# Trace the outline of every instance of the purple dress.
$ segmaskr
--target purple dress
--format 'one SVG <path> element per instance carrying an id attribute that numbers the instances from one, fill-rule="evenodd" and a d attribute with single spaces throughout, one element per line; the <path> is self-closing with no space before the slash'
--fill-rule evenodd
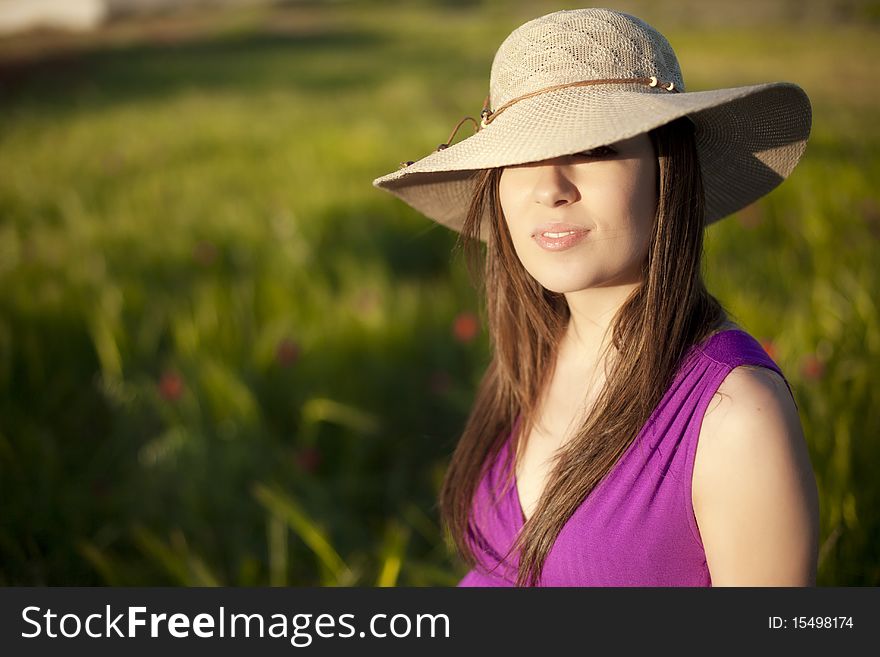
<path id="1" fill-rule="evenodd" d="M 711 579 L 692 506 L 691 483 L 697 441 L 705 410 L 725 376 L 739 365 L 759 365 L 776 371 L 788 385 L 783 373 L 752 335 L 736 328 L 712 334 L 702 345 L 693 345 L 687 352 L 671 384 L 647 423 L 611 470 L 592 491 L 561 530 L 545 562 L 539 586 L 711 586 Z M 512 465 L 511 432 L 492 466 L 477 488 L 474 504 L 475 521 L 488 544 L 475 548 L 479 563 L 466 574 L 457 586 L 514 586 L 518 556 L 512 552 L 500 566 L 498 556 L 506 553 L 525 521 L 515 484 L 500 490 Z"/>

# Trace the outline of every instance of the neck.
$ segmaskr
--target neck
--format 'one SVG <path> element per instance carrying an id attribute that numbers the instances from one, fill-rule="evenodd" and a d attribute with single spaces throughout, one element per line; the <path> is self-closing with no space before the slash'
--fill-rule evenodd
<path id="1" fill-rule="evenodd" d="M 593 367 L 598 361 L 602 350 L 610 339 L 610 324 L 619 309 L 641 283 L 637 282 L 613 286 L 589 288 L 565 294 L 570 312 L 570 318 L 561 342 L 559 352 L 560 358 L 574 365 Z"/>

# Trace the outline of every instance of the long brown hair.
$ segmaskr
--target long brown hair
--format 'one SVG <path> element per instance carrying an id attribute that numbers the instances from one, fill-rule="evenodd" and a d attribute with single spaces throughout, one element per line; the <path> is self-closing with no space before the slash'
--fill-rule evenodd
<path id="1" fill-rule="evenodd" d="M 560 452 L 535 511 L 524 524 L 509 552 L 520 551 L 517 586 L 537 584 L 545 559 L 562 527 L 633 441 L 661 399 L 689 346 L 704 340 L 729 317 L 722 304 L 706 290 L 702 275 L 704 194 L 692 122 L 684 117 L 649 132 L 657 161 L 657 205 L 648 252 L 643 264 L 641 284 L 620 307 L 611 324 L 611 342 L 617 353 L 589 415 Z M 442 524 L 461 558 L 471 567 L 477 562 L 472 545 L 488 546 L 471 513 L 476 487 L 513 428 L 514 419 L 521 414 L 518 437 L 527 436 L 536 419 L 538 401 L 554 370 L 557 347 L 571 314 L 563 294 L 548 291 L 524 269 L 514 249 L 499 202 L 498 189 L 501 168 L 478 171 L 473 198 L 455 248 L 464 248 L 471 274 L 487 304 L 481 312 L 488 326 L 492 357 L 476 392 L 474 404 L 453 454 L 440 491 L 439 505 Z M 483 219 L 490 221 L 484 255 L 479 237 Z M 512 441 L 515 455 L 520 448 Z"/>

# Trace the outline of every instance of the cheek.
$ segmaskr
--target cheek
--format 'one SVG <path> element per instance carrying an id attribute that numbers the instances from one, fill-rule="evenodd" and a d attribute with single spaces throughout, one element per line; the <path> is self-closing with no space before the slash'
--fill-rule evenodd
<path id="1" fill-rule="evenodd" d="M 518 202 L 516 196 L 516 190 L 522 189 L 522 185 L 517 185 L 515 178 L 517 177 L 508 171 L 510 170 L 504 169 L 499 179 L 498 188 L 499 202 L 506 218 L 514 212 Z"/>
<path id="2" fill-rule="evenodd" d="M 653 157 L 643 161 L 640 170 L 640 181 L 639 185 L 640 191 L 638 195 L 640 214 L 647 222 L 649 226 L 652 224 L 657 208 L 658 197 L 657 176 L 657 161 Z"/>
<path id="3" fill-rule="evenodd" d="M 653 162 L 649 160 L 640 162 L 631 173 L 625 194 L 624 204 L 630 221 L 639 233 L 649 232 L 653 224 L 657 206 L 657 200 L 656 181 Z"/>
<path id="4" fill-rule="evenodd" d="M 525 187 L 514 173 L 509 175 L 505 169 L 500 177 L 498 187 L 498 199 L 503 220 L 502 226 L 506 226 L 511 239 L 519 251 L 518 243 L 523 238 L 515 227 L 520 224 L 525 203 L 524 194 Z"/>
<path id="5" fill-rule="evenodd" d="M 656 177 L 654 159 L 643 162 L 638 173 L 636 187 L 633 191 L 631 213 L 632 219 L 636 227 L 636 232 L 641 238 L 635 250 L 638 255 L 646 254 L 649 246 L 657 208 L 657 200 Z"/>

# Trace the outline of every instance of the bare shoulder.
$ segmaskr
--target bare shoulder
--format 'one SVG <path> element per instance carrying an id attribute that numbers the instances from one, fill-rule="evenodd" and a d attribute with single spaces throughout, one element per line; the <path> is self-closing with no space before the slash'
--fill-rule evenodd
<path id="1" fill-rule="evenodd" d="M 818 490 L 798 411 L 784 380 L 772 369 L 756 366 L 741 366 L 730 370 L 706 410 L 698 439 L 693 475 L 692 503 L 714 586 L 796 586 L 815 585 L 819 527 Z"/>
<path id="2" fill-rule="evenodd" d="M 766 408 L 784 412 L 791 419 L 797 419 L 800 426 L 797 408 L 784 380 L 776 371 L 766 367 L 754 365 L 742 365 L 732 369 L 720 384 L 706 412 L 704 420 L 715 421 L 722 421 L 727 414 L 745 411 L 753 405 L 763 403 Z M 748 419 L 754 419 L 754 414 L 749 412 Z"/>

